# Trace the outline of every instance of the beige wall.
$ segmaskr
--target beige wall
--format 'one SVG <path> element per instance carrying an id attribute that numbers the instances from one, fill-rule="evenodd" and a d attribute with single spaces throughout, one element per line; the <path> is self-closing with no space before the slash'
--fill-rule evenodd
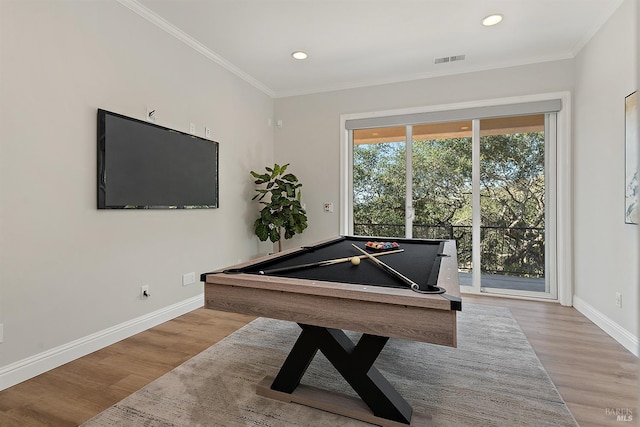
<path id="1" fill-rule="evenodd" d="M 576 84 L 574 110 L 574 177 L 575 293 L 578 298 L 577 304 L 586 303 L 585 309 L 591 309 L 605 316 L 638 338 L 638 267 L 640 256 L 638 251 L 639 225 L 624 224 L 625 121 L 624 117 L 625 97 L 637 89 L 637 70 L 636 1 L 627 0 L 576 57 Z M 622 309 L 615 306 L 615 292 L 623 293 Z"/>
<path id="2" fill-rule="evenodd" d="M 263 253 L 250 229 L 254 208 L 247 203 L 253 192 L 248 172 L 273 161 L 273 129 L 266 124 L 273 115 L 273 100 L 115 1 L 16 2 L 0 1 L 0 323 L 4 324 L 4 341 L 0 346 L 0 373 L 5 366 L 202 294 L 202 283 L 182 287 L 182 273 L 202 273 Z M 170 211 L 99 211 L 96 207 L 96 109 L 101 108 L 142 119 L 149 105 L 157 110 L 158 124 L 188 132 L 190 122 L 197 124 L 201 136 L 205 125 L 212 129 L 212 138 L 220 142 L 220 208 L 216 210 Z M 143 302 L 139 299 L 140 285 L 149 284 L 152 298 Z"/>

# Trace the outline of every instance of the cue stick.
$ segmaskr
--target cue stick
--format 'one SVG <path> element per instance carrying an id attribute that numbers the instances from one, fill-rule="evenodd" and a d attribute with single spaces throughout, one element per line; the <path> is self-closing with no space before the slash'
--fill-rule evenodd
<path id="1" fill-rule="evenodd" d="M 363 259 L 370 254 L 366 253 L 368 254 L 355 257 L 349 257 L 333 259 L 304 264 L 278 268 L 266 270 L 261 270 L 257 273 L 262 275 L 267 274 L 276 273 L 300 269 L 315 267 L 322 267 L 341 263 L 348 262 L 353 258 L 358 258 Z M 402 252 L 405 250 L 403 249 L 396 250 L 388 251 L 374 254 L 374 256 L 379 256 Z"/>
<path id="2" fill-rule="evenodd" d="M 395 277 L 399 279 L 408 285 L 409 285 L 412 290 L 418 291 L 420 290 L 419 285 L 407 277 L 403 275 L 391 267 L 381 261 L 377 259 L 367 252 L 356 245 L 352 243 L 352 246 L 361 252 L 370 259 L 377 265 L 384 270 Z"/>

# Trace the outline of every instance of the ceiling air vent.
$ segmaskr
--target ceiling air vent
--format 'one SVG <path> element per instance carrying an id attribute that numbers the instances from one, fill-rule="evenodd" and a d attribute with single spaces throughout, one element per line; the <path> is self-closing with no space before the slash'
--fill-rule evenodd
<path id="1" fill-rule="evenodd" d="M 437 58 L 434 61 L 435 64 L 447 63 L 448 62 L 461 61 L 465 59 L 466 55 L 455 55 L 457 56 L 453 56 Z"/>

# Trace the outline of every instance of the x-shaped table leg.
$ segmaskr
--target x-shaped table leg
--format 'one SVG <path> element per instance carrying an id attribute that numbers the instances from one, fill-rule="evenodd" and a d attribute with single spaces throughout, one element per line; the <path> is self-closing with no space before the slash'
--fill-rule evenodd
<path id="1" fill-rule="evenodd" d="M 376 416 L 410 425 L 413 409 L 395 389 L 373 365 L 389 338 L 364 333 L 356 345 L 342 330 L 303 324 L 299 324 L 302 329 L 301 333 L 272 384 L 271 389 L 287 393 L 293 393 L 300 383 L 301 379 L 318 350 L 322 352 Z"/>

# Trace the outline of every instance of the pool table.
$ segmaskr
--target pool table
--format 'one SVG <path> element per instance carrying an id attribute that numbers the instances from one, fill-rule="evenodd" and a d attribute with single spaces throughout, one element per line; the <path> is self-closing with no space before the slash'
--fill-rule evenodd
<path id="1" fill-rule="evenodd" d="M 303 330 L 275 378 L 267 378 L 258 386 L 257 393 L 270 397 L 304 404 L 380 425 L 429 425 L 430 417 L 426 415 L 415 416 L 411 407 L 373 365 L 377 357 L 390 337 L 456 347 L 456 313 L 461 310 L 455 241 L 340 236 L 332 239 L 266 256 L 246 263 L 201 275 L 201 279 L 205 284 L 205 304 L 207 308 L 297 322 Z M 309 390 L 300 383 L 306 369 L 319 349 L 353 388 L 368 407 L 363 409 L 334 394 L 313 400 L 314 393 L 321 394 L 320 389 Z M 388 253 L 366 250 L 366 241 L 395 241 L 402 252 Z M 354 244 L 370 253 L 392 270 L 415 283 L 415 289 L 411 289 L 407 283 L 363 255 L 355 248 Z M 342 330 L 356 331 L 363 334 L 357 343 L 353 343 Z M 319 262 L 344 258 L 348 261 L 324 266 L 315 266 Z M 360 257 L 359 265 L 350 262 L 351 257 Z"/>

